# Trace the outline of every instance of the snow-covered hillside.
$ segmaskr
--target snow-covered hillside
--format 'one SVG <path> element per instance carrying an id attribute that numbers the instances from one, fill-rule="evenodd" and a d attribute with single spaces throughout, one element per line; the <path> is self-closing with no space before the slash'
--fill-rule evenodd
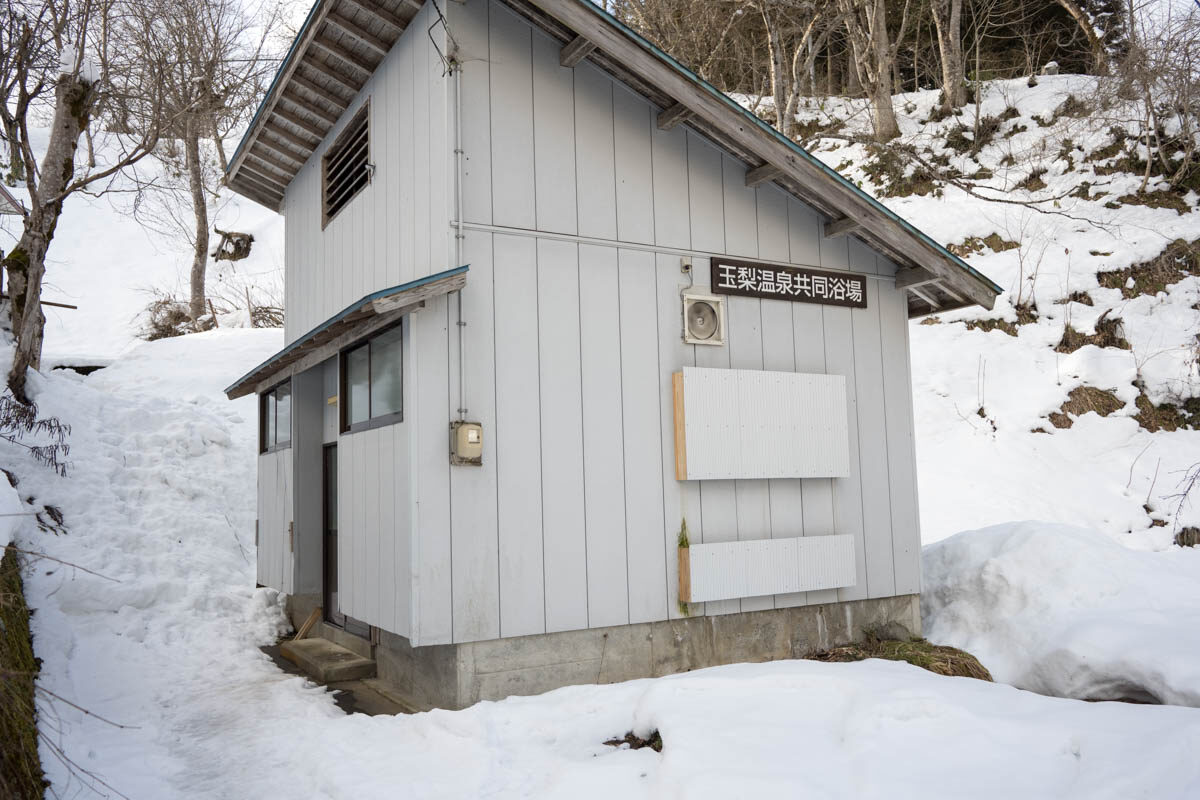
<path id="1" fill-rule="evenodd" d="M 1161 178 L 1151 177 L 1146 193 L 1138 194 L 1143 175 L 1127 172 L 1126 154 L 1145 150 L 1125 136 L 1141 132 L 1120 109 L 1097 112 L 1091 99 L 1097 95 L 1096 79 L 1084 76 L 1045 76 L 1031 89 L 1024 80 L 985 84 L 980 112 L 989 141 L 971 155 L 975 107 L 967 106 L 960 116 L 931 122 L 937 92 L 905 94 L 895 99 L 904 133 L 899 143 L 939 170 L 972 177 L 973 192 L 929 180 L 920 165 L 907 165 L 844 138 L 819 138 L 814 152 L 943 244 L 949 245 L 1006 290 L 991 313 L 975 308 L 930 316 L 911 330 L 923 537 L 929 543 L 963 530 L 1018 519 L 1042 519 L 1087 526 L 1124 539 L 1129 546 L 1157 549 L 1170 545 L 1175 527 L 1200 522 L 1200 506 L 1175 499 L 1185 468 L 1200 461 L 1200 432 L 1146 429 L 1180 420 L 1172 407 L 1200 394 L 1200 257 L 1131 272 L 1129 268 L 1155 261 L 1175 240 L 1200 241 L 1200 197 L 1167 192 Z M 839 135 L 865 131 L 868 120 L 862 103 L 831 100 L 805 108 L 800 116 Z M 1200 424 L 1196 407 L 1179 412 Z M 1036 210 L 1010 201 L 1039 201 Z"/>
<path id="2" fill-rule="evenodd" d="M 76 193 L 69 197 L 48 253 L 44 299 L 78 306 L 78 310 L 44 307 L 47 319 L 44 353 L 45 363 L 107 363 L 136 342 L 141 315 L 157 290 L 185 297 L 192 256 L 191 243 L 180 233 L 191 224 L 188 207 L 174 210 L 185 228 L 172 227 L 158 194 L 142 198 L 133 192 L 136 183 L 147 184 L 162 178 L 163 166 L 150 157 L 136 164 L 137 183 L 130 177 L 117 177 L 110 193 L 97 197 Z M 281 216 L 224 189 L 218 200 L 210 204 L 210 222 L 222 229 L 250 233 L 256 237 L 250 257 L 237 263 L 209 261 L 209 290 L 241 297 L 245 284 L 282 296 L 283 245 Z M 7 251 L 20 235 L 19 218 L 0 216 L 0 249 Z M 15 197 L 28 206 L 27 191 L 19 187 L 12 190 Z M 45 131 L 31 131 L 35 138 L 46 136 Z M 147 224 L 135 217 L 135 209 Z"/>

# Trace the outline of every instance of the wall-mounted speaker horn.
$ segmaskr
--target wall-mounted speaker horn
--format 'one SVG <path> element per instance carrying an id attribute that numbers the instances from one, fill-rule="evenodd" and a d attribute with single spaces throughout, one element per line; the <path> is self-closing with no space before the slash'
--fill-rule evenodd
<path id="1" fill-rule="evenodd" d="M 724 298 L 710 295 L 686 294 L 683 297 L 683 338 L 686 343 L 706 345 L 723 345 L 725 340 L 725 323 Z"/>

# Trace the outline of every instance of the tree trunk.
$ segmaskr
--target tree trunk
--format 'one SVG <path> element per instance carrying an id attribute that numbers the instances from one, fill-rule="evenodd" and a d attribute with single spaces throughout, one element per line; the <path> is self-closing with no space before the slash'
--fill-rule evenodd
<path id="1" fill-rule="evenodd" d="M 870 45 L 875 63 L 872 78 L 872 103 L 876 138 L 882 142 L 897 137 L 900 133 L 892 102 L 891 84 L 893 59 L 887 35 L 886 13 L 884 0 L 875 0 L 873 12 L 874 17 Z"/>
<path id="2" fill-rule="evenodd" d="M 6 114 L 0 120 L 4 129 L 4 136 L 9 148 L 10 169 L 13 180 L 21 183 L 25 181 L 25 167 L 23 154 L 20 145 L 19 133 L 16 120 Z"/>
<path id="3" fill-rule="evenodd" d="M 195 129 L 194 120 L 189 119 L 185 125 L 184 145 L 185 149 L 185 163 L 188 174 L 195 221 L 195 231 L 193 261 L 191 269 L 189 314 L 195 324 L 205 314 L 205 278 L 209 242 L 207 209 L 203 181 L 203 167 L 200 156 L 199 132 Z"/>
<path id="4" fill-rule="evenodd" d="M 931 8 L 937 35 L 942 74 L 943 109 L 948 112 L 966 104 L 965 64 L 962 51 L 961 24 L 962 0 L 932 0 Z"/>
<path id="5" fill-rule="evenodd" d="M 55 92 L 55 109 L 47 147 L 40 171 L 40 181 L 31 197 L 31 207 L 20 239 L 2 262 L 7 275 L 12 327 L 16 341 L 8 385 L 15 399 L 23 403 L 29 402 L 25 391 L 27 369 L 39 369 L 45 321 L 41 308 L 40 294 L 45 270 L 45 257 L 62 211 L 63 194 L 73 178 L 79 139 L 90 119 L 92 105 L 91 86 L 74 75 L 64 74 L 59 76 Z"/>
<path id="6" fill-rule="evenodd" d="M 860 60 L 857 48 L 854 42 L 850 41 L 847 46 L 845 51 L 847 60 L 846 69 L 846 94 L 849 96 L 858 96 L 862 91 L 862 83 L 860 78 L 858 65 Z"/>
<path id="7" fill-rule="evenodd" d="M 1058 4 L 1066 10 L 1077 23 L 1087 39 L 1093 56 L 1093 68 L 1096 74 L 1108 74 L 1108 60 L 1104 45 L 1090 19 L 1081 6 L 1074 0 L 1057 0 Z M 1130 24 L 1134 24 L 1131 19 Z"/>
<path id="8" fill-rule="evenodd" d="M 769 67 L 776 119 L 776 128 L 788 136 L 794 128 L 794 121 L 787 118 L 788 111 L 787 107 L 790 94 L 790 71 L 787 66 L 787 60 L 780 33 L 777 17 L 772 17 L 765 2 L 760 2 L 759 7 L 766 31 L 769 55 Z"/>

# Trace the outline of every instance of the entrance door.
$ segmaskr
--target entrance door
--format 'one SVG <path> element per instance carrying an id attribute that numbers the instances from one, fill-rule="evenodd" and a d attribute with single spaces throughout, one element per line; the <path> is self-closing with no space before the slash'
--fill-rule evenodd
<path id="1" fill-rule="evenodd" d="M 368 625 L 345 615 L 340 611 L 338 588 L 338 499 L 337 444 L 330 444 L 323 447 L 323 527 L 324 531 L 323 540 L 323 585 L 325 616 L 328 622 L 359 636 L 368 637 L 370 632 Z"/>

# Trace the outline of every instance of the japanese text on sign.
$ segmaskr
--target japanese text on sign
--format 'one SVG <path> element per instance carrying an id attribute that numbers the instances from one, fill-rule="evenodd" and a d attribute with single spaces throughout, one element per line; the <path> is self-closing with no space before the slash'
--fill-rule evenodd
<path id="1" fill-rule="evenodd" d="M 866 290 L 866 276 L 852 273 L 839 273 L 790 267 L 784 267 L 713 257 L 711 261 L 711 286 L 714 293 L 863 308 L 867 307 Z"/>

